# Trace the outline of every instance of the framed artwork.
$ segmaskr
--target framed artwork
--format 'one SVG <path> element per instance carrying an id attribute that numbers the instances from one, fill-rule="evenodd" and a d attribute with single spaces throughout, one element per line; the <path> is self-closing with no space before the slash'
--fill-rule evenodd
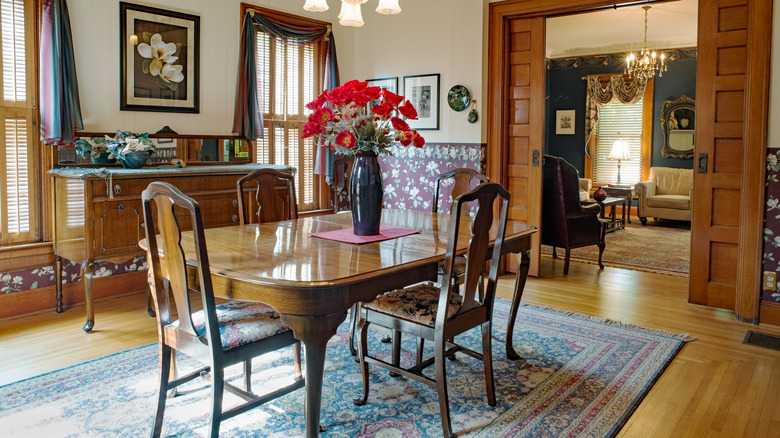
<path id="1" fill-rule="evenodd" d="M 407 120 L 410 127 L 416 130 L 439 130 L 439 91 L 440 74 L 429 74 L 427 75 L 404 76 L 404 95 L 414 106 L 418 113 L 418 120 Z"/>
<path id="2" fill-rule="evenodd" d="M 398 94 L 398 77 L 391 77 L 389 78 L 371 79 L 367 79 L 368 85 L 372 87 L 379 87 L 383 89 L 386 89 L 394 93 Z"/>
<path id="3" fill-rule="evenodd" d="M 120 110 L 195 113 L 199 112 L 199 16 L 128 3 L 120 2 L 120 69 L 121 79 Z"/>
<path id="4" fill-rule="evenodd" d="M 575 110 L 556 110 L 556 135 L 575 135 Z"/>

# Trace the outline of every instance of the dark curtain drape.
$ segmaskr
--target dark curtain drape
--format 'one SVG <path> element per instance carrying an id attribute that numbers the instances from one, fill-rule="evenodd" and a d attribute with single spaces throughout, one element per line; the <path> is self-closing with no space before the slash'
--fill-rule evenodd
<path id="1" fill-rule="evenodd" d="M 41 123 L 44 143 L 50 145 L 73 144 L 75 131 L 83 128 L 71 30 L 66 0 L 42 0 L 42 8 L 40 45 L 40 69 L 39 74 Z"/>
<path id="2" fill-rule="evenodd" d="M 263 137 L 263 124 L 260 97 L 257 91 L 255 57 L 255 32 L 262 30 L 285 44 L 300 45 L 316 44 L 325 39 L 328 43 L 325 49 L 325 79 L 322 89 L 329 90 L 339 86 L 339 78 L 335 42 L 329 26 L 309 26 L 290 23 L 270 17 L 264 16 L 259 12 L 247 11 L 243 20 L 237 87 L 233 132 L 251 140 Z M 328 183 L 332 180 L 333 174 L 334 153 L 328 148 L 321 144 L 317 149 L 315 168 L 315 174 L 326 175 Z"/>
<path id="3" fill-rule="evenodd" d="M 633 104 L 639 101 L 644 94 L 645 89 L 647 85 L 647 79 L 643 78 L 638 78 L 628 81 L 624 79 L 623 75 L 611 75 L 609 82 L 602 83 L 598 75 L 587 77 L 587 102 L 585 119 L 586 133 L 585 152 L 587 156 L 591 156 L 590 149 L 590 142 L 595 132 L 599 119 L 598 108 L 608 105 L 616 99 L 625 104 Z"/>

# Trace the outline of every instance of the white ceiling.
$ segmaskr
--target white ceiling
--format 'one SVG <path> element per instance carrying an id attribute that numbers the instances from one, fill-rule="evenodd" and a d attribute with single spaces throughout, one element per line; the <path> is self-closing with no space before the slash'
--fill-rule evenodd
<path id="1" fill-rule="evenodd" d="M 560 58 L 628 52 L 641 50 L 644 37 L 644 10 L 638 5 L 609 9 L 593 12 L 549 18 L 546 23 L 547 58 Z M 667 49 L 696 47 L 698 0 L 680 0 L 680 1 L 653 3 L 648 13 L 648 27 L 647 36 L 649 49 Z"/>

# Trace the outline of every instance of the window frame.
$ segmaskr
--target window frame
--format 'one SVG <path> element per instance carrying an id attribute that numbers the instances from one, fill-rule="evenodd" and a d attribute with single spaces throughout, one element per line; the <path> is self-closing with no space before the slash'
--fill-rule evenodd
<path id="1" fill-rule="evenodd" d="M 651 165 L 652 155 L 653 102 L 654 92 L 654 78 L 649 78 L 643 95 L 642 118 L 641 162 L 641 182 L 648 179 Z M 584 177 L 593 180 L 593 166 L 595 159 L 592 153 L 590 157 L 585 153 Z M 616 74 L 602 74 L 597 76 L 602 83 L 609 83 L 611 76 L 622 75 L 618 73 Z M 597 143 L 597 132 L 594 132 L 593 144 Z M 628 81 L 628 76 L 623 75 L 624 79 Z M 598 188 L 594 186 L 592 191 Z"/>
<path id="2" fill-rule="evenodd" d="M 268 103 L 270 113 L 264 113 L 263 118 L 264 139 L 259 139 L 252 142 L 250 162 L 258 163 L 259 147 L 258 143 L 271 140 L 274 135 L 274 128 L 284 126 L 284 136 L 288 136 L 288 131 L 295 129 L 300 133 L 307 119 L 306 115 L 289 119 L 285 113 L 284 120 L 273 117 L 274 106 L 273 101 Z M 303 187 L 299 184 L 296 188 L 299 202 L 299 215 L 303 216 L 311 212 L 319 212 L 324 210 L 323 206 L 329 205 L 330 195 L 324 176 L 312 174 L 313 192 L 313 209 L 304 205 Z M 332 27 L 331 23 L 242 3 L 241 8 L 241 14 L 242 20 L 248 10 L 261 13 L 265 16 L 281 20 L 289 23 Z M 323 40 L 314 46 L 314 79 L 313 98 L 322 92 L 325 77 L 326 65 L 326 51 L 327 39 Z M 303 90 L 300 91 L 299 104 L 303 115 L 305 113 L 305 102 Z M 312 159 L 316 162 L 317 143 L 312 141 L 313 154 Z M 273 82 L 269 85 L 269 95 L 274 96 L 275 89 Z M 304 145 L 304 139 L 300 139 L 299 149 Z M 275 63 L 275 57 L 271 54 L 271 63 Z M 300 167 L 296 163 L 296 168 L 300 171 Z M 274 53 L 274 46 L 269 52 Z"/>

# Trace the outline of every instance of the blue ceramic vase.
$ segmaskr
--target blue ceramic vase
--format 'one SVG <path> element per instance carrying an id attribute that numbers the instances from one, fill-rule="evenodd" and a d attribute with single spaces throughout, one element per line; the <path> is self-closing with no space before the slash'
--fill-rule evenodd
<path id="1" fill-rule="evenodd" d="M 382 177 L 376 153 L 372 152 L 357 152 L 350 179 L 350 196 L 354 235 L 370 236 L 379 234 L 382 206 L 383 192 Z"/>
<path id="2" fill-rule="evenodd" d="M 138 169 L 142 167 L 146 162 L 151 154 L 150 151 L 136 151 L 132 152 L 129 152 L 123 155 L 119 154 L 118 158 L 123 167 L 133 169 Z"/>
<path id="3" fill-rule="evenodd" d="M 112 164 L 116 162 L 116 158 L 109 158 L 110 153 L 108 152 L 101 152 L 99 156 L 95 157 L 96 156 L 91 156 L 91 160 L 93 164 Z"/>

